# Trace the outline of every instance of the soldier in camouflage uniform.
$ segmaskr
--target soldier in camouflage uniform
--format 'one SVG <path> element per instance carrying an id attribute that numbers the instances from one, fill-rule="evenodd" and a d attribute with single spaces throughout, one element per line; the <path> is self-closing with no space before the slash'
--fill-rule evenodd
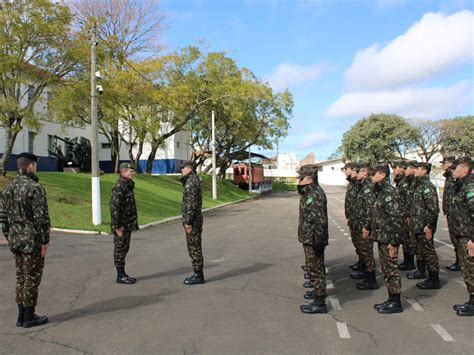
<path id="1" fill-rule="evenodd" d="M 345 208 L 345 216 L 348 222 L 349 230 L 350 230 L 351 240 L 354 246 L 358 259 L 355 263 L 350 265 L 350 268 L 355 271 L 361 270 L 362 265 L 358 243 L 357 233 L 353 226 L 355 216 L 353 208 L 358 187 L 356 164 L 352 162 L 347 162 L 342 169 L 345 173 L 348 183 L 346 192 L 345 197 L 344 210 Z"/>
<path id="2" fill-rule="evenodd" d="M 38 183 L 39 179 L 36 175 L 36 163 L 38 158 L 34 155 L 29 153 L 22 153 L 17 156 L 18 175 L 2 192 L 3 226 L 3 232 L 9 244 L 10 249 L 14 255 L 16 268 L 16 302 L 18 306 L 18 313 L 17 326 L 28 328 L 45 324 L 49 321 L 46 316 L 39 316 L 35 314 L 38 295 L 38 289 L 41 282 L 46 252 L 49 246 L 50 234 L 50 222 L 45 189 Z"/>
<path id="3" fill-rule="evenodd" d="M 378 312 L 383 314 L 398 313 L 402 312 L 402 307 L 400 299 L 401 289 L 401 281 L 400 272 L 397 265 L 397 259 L 398 247 L 400 243 L 403 220 L 403 213 L 398 194 L 395 189 L 389 182 L 389 166 L 386 164 L 378 164 L 372 169 L 371 173 L 376 197 L 371 216 L 370 234 L 370 238 L 378 243 L 379 255 L 385 283 L 387 287 L 389 296 L 384 303 L 373 305 Z"/>
<path id="4" fill-rule="evenodd" d="M 120 176 L 112 190 L 110 202 L 111 222 L 111 227 L 114 238 L 114 262 L 117 272 L 116 282 L 122 284 L 135 284 L 136 278 L 128 276 L 125 270 L 125 259 L 130 247 L 131 235 L 132 232 L 138 230 L 138 216 L 134 194 L 134 183 L 133 179 L 135 172 L 129 163 L 121 163 L 119 169 Z"/>
<path id="5" fill-rule="evenodd" d="M 451 224 L 450 228 L 456 241 L 456 251 L 460 266 L 470 299 L 464 304 L 458 304 L 453 306 L 459 316 L 474 316 L 474 176 L 472 172 L 474 169 L 474 161 L 468 157 L 459 159 L 454 162 L 455 168 L 453 171 L 453 176 L 456 180 L 452 197 L 452 204 L 450 210 L 450 214 Z"/>
<path id="6" fill-rule="evenodd" d="M 413 179 L 413 175 L 409 176 L 406 175 L 405 172 L 407 166 L 406 161 L 401 160 L 396 162 L 392 165 L 394 176 L 394 181 L 400 200 L 400 207 L 404 210 L 408 207 L 406 202 L 408 190 L 410 186 Z M 404 259 L 402 263 L 399 264 L 399 269 L 404 271 L 413 270 L 415 269 L 414 258 L 414 253 L 413 246 L 410 240 L 409 231 L 406 223 L 402 223 L 402 236 L 401 243 L 402 241 Z M 406 214 L 404 211 L 404 215 Z"/>
<path id="7" fill-rule="evenodd" d="M 195 171 L 197 165 L 192 161 L 185 161 L 181 166 L 181 180 L 184 187 L 182 202 L 182 221 L 186 236 L 188 252 L 192 262 L 194 274 L 184 280 L 184 284 L 189 285 L 202 284 L 205 282 L 203 272 L 203 264 L 204 262 L 202 250 L 202 239 L 201 237 L 203 225 L 202 204 L 202 199 L 201 182 Z"/>
<path id="8" fill-rule="evenodd" d="M 450 239 L 453 245 L 456 251 L 456 243 L 457 241 L 453 234 L 450 215 L 451 205 L 453 200 L 454 188 L 454 178 L 452 174 L 453 163 L 456 157 L 450 156 L 445 156 L 441 162 L 445 171 L 442 175 L 445 177 L 445 181 L 442 200 L 442 210 L 447 219 L 448 228 Z M 456 252 L 456 258 L 455 262 L 451 265 L 446 266 L 447 270 L 455 272 L 460 270 L 459 265 L 458 258 Z"/>
<path id="9" fill-rule="evenodd" d="M 359 187 L 354 204 L 354 208 L 355 218 L 354 225 L 358 235 L 360 256 L 363 264 L 363 269 L 359 271 L 354 271 L 350 274 L 351 278 L 358 279 L 366 279 L 362 282 L 355 285 L 359 290 L 374 290 L 378 288 L 375 272 L 375 262 L 373 250 L 373 240 L 369 238 L 369 233 L 371 221 L 371 215 L 375 200 L 375 197 L 372 184 L 369 173 L 369 164 L 365 163 L 360 163 L 358 169 L 358 175 Z"/>
<path id="10" fill-rule="evenodd" d="M 442 287 L 439 278 L 439 260 L 434 245 L 434 235 L 436 231 L 439 208 L 438 195 L 434 184 L 430 181 L 429 176 L 431 169 L 431 163 L 420 162 L 415 164 L 415 175 L 416 181 L 413 193 L 413 201 L 410 212 L 410 227 L 415 233 L 419 251 L 428 271 L 428 278 L 424 281 L 416 284 L 419 289 L 438 289 Z"/>
<path id="11" fill-rule="evenodd" d="M 298 239 L 303 245 L 307 262 L 308 273 L 314 284 L 314 302 L 300 306 L 302 313 L 327 313 L 326 300 L 326 283 L 324 257 L 324 253 L 325 249 L 328 244 L 328 226 L 327 203 L 326 195 L 319 185 L 317 177 L 317 168 L 313 165 L 305 165 L 298 171 L 299 175 L 298 193 L 300 194 Z"/>

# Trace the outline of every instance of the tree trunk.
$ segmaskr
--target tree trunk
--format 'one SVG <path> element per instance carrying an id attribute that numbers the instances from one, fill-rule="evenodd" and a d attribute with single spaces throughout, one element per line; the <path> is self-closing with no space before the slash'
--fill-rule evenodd
<path id="1" fill-rule="evenodd" d="M 118 169 L 120 164 L 120 134 L 118 130 L 114 128 L 110 131 L 111 154 L 111 158 L 112 172 L 117 173 L 118 173 Z"/>
<path id="2" fill-rule="evenodd" d="M 153 140 L 151 144 L 151 151 L 147 159 L 146 172 L 147 174 L 151 174 L 152 172 L 153 162 L 155 159 L 156 153 L 159 146 L 158 142 L 155 140 Z"/>
<path id="3" fill-rule="evenodd" d="M 142 154 L 143 152 L 144 141 L 142 140 L 140 140 L 138 146 L 138 150 L 135 158 L 134 163 L 135 170 L 137 170 L 139 166 L 139 162 Z"/>
<path id="4" fill-rule="evenodd" d="M 6 176 L 7 166 L 10 159 L 14 144 L 16 140 L 19 130 L 13 129 L 12 127 L 6 126 L 5 129 L 5 143 L 4 152 L 0 162 L 0 173 L 4 176 Z"/>

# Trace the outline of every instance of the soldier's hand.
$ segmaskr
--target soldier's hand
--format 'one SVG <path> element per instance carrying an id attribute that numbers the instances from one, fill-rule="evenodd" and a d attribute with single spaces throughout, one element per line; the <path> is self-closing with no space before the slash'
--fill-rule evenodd
<path id="1" fill-rule="evenodd" d="M 186 225 L 184 227 L 186 233 L 188 234 L 192 233 L 192 226 Z"/>
<path id="2" fill-rule="evenodd" d="M 48 244 L 42 245 L 41 250 L 41 257 L 43 257 L 43 259 L 46 255 L 47 250 L 49 246 L 49 242 Z"/>
<path id="3" fill-rule="evenodd" d="M 389 251 L 389 255 L 391 258 L 395 258 L 397 255 L 397 249 L 398 249 L 397 247 L 390 244 L 388 246 Z"/>
<path id="4" fill-rule="evenodd" d="M 467 244 L 468 254 L 470 257 L 474 257 L 474 243 L 471 239 Z"/>
<path id="5" fill-rule="evenodd" d="M 117 229 L 116 228 L 116 233 L 118 237 L 122 237 L 123 235 L 123 230 L 124 230 L 122 226 L 121 228 Z"/>
<path id="6" fill-rule="evenodd" d="M 362 236 L 364 239 L 368 238 L 369 234 L 370 234 L 369 230 L 368 230 L 364 228 L 362 230 Z"/>
<path id="7" fill-rule="evenodd" d="M 431 240 L 433 236 L 433 234 L 431 228 L 430 228 L 426 226 L 423 231 L 427 240 Z"/>

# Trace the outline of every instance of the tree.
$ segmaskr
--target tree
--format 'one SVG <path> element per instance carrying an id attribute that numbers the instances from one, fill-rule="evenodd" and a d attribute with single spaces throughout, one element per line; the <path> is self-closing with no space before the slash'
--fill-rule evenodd
<path id="1" fill-rule="evenodd" d="M 405 153 L 413 144 L 415 137 L 417 137 L 417 131 L 412 127 L 401 117 L 396 115 L 380 114 L 373 114 L 366 118 L 360 120 L 344 133 L 342 140 L 342 148 L 345 158 L 353 161 L 362 160 L 373 163 L 381 161 L 390 161 L 396 157 L 403 158 Z"/>
<path id="2" fill-rule="evenodd" d="M 444 121 L 435 121 L 424 119 L 415 119 L 408 122 L 416 129 L 417 133 L 413 137 L 413 143 L 418 152 L 418 154 L 425 162 L 429 162 L 433 156 L 438 155 L 442 150 L 443 146 L 442 142 L 443 130 Z"/>
<path id="3" fill-rule="evenodd" d="M 442 120 L 443 124 L 441 138 L 443 149 L 442 147 L 443 154 L 461 155 L 474 156 L 474 116 L 470 115 L 470 116 L 457 117 L 450 119 Z"/>
<path id="4" fill-rule="evenodd" d="M 336 150 L 327 157 L 327 160 L 332 160 L 336 159 L 341 158 L 343 154 L 342 151 L 342 146 L 339 146 Z"/>
<path id="5" fill-rule="evenodd" d="M 75 62 L 71 59 L 74 47 L 69 28 L 72 17 L 67 7 L 55 1 L 43 0 L 16 0 L 0 2 L 0 124 L 5 128 L 5 147 L 3 155 L 0 161 L 0 170 L 4 175 L 17 135 L 24 126 L 39 128 L 39 114 L 35 112 L 34 107 L 37 102 L 41 100 L 46 87 L 55 85 L 73 70 Z"/>

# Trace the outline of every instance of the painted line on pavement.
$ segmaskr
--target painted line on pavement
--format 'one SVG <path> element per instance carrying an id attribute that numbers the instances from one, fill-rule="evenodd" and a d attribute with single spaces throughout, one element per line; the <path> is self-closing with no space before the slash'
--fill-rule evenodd
<path id="1" fill-rule="evenodd" d="M 335 297 L 328 297 L 328 299 L 330 303 L 333 310 L 341 310 L 341 306 L 339 300 Z"/>
<path id="2" fill-rule="evenodd" d="M 453 244 L 449 244 L 440 240 L 435 240 L 435 242 L 439 243 L 452 249 L 453 249 L 455 248 L 451 245 Z"/>
<path id="3" fill-rule="evenodd" d="M 349 240 L 352 240 L 351 237 L 346 238 Z"/>
<path id="4" fill-rule="evenodd" d="M 351 337 L 346 323 L 338 322 L 337 323 L 337 328 L 340 338 L 346 339 L 350 339 Z"/>
<path id="5" fill-rule="evenodd" d="M 424 311 L 423 307 L 413 299 L 406 299 L 407 301 L 415 311 Z"/>
<path id="6" fill-rule="evenodd" d="M 441 325 L 437 324 L 431 324 L 431 326 L 440 336 L 443 340 L 448 342 L 452 342 L 456 341 L 452 337 Z"/>
<path id="7" fill-rule="evenodd" d="M 448 273 L 448 271 L 443 269 L 438 270 L 442 273 L 446 273 L 444 274 Z"/>
<path id="8" fill-rule="evenodd" d="M 327 289 L 334 289 L 334 285 L 332 281 L 333 280 L 326 280 L 326 285 Z"/>
<path id="9" fill-rule="evenodd" d="M 463 286 L 466 286 L 465 282 L 460 280 L 457 280 L 456 282 Z"/>
<path id="10" fill-rule="evenodd" d="M 446 231 L 448 231 L 448 228 L 443 228 L 445 227 L 441 228 Z"/>
<path id="11" fill-rule="evenodd" d="M 340 232 L 344 232 L 344 229 L 340 229 Z"/>
<path id="12" fill-rule="evenodd" d="M 350 235 L 348 233 L 344 233 L 345 237 L 346 236 Z"/>
<path id="13" fill-rule="evenodd" d="M 332 195 L 329 196 L 343 203 L 345 203 L 345 201 L 338 198 Z"/>

